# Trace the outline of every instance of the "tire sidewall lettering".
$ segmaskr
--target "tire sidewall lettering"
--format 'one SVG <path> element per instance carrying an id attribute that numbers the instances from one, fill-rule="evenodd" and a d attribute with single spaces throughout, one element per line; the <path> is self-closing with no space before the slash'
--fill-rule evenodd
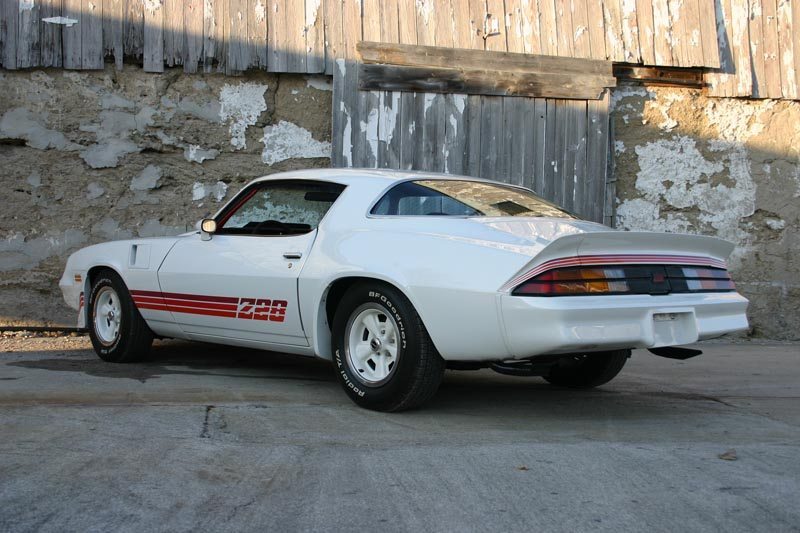
<path id="1" fill-rule="evenodd" d="M 339 373 L 342 377 L 345 383 L 346 387 L 350 389 L 354 393 L 360 397 L 364 397 L 366 392 L 367 391 L 363 390 L 351 380 L 347 372 L 347 366 L 343 364 L 343 363 L 339 348 L 335 352 L 335 358 Z"/>

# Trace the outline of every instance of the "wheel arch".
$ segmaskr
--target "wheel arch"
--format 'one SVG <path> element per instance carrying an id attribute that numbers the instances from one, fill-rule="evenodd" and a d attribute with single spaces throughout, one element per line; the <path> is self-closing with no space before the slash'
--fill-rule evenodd
<path id="1" fill-rule="evenodd" d="M 84 286 L 83 290 L 84 294 L 84 306 L 82 311 L 84 314 L 84 323 L 88 327 L 90 318 L 89 305 L 89 298 L 93 282 L 98 273 L 105 270 L 110 270 L 121 278 L 127 289 L 127 282 L 120 269 L 112 264 L 101 263 L 99 264 L 95 264 L 88 268 L 84 281 Z"/>
<path id="2" fill-rule="evenodd" d="M 328 282 L 322 293 L 316 313 L 316 318 L 314 328 L 314 352 L 323 359 L 332 360 L 331 341 L 331 326 L 336 309 L 344 296 L 351 287 L 358 283 L 364 282 L 382 284 L 396 290 L 406 297 L 419 315 L 424 325 L 425 321 L 423 315 L 411 294 L 397 281 L 370 274 L 359 273 L 350 275 L 343 275 Z"/>

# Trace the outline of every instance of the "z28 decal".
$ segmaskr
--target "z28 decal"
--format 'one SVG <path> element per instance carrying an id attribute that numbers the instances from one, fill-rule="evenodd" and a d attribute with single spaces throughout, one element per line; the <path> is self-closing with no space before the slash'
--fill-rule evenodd
<path id="1" fill-rule="evenodd" d="M 151 291 L 132 290 L 131 295 L 137 308 L 141 309 L 165 311 L 231 318 L 277 322 L 284 322 L 288 302 L 284 300 L 275 300 L 260 298 L 212 296 Z"/>

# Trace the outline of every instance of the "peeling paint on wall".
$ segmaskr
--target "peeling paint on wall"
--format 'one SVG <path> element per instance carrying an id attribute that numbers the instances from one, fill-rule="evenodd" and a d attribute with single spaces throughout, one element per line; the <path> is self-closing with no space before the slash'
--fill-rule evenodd
<path id="1" fill-rule="evenodd" d="M 331 154 L 331 143 L 315 140 L 310 131 L 286 121 L 282 121 L 275 125 L 265 127 L 263 136 L 261 140 L 264 144 L 264 148 L 262 152 L 262 162 L 269 165 L 289 159 L 300 158 L 305 159 L 323 157 L 329 158 Z"/>
<path id="2" fill-rule="evenodd" d="M 264 96 L 268 88 L 267 85 L 251 83 L 242 83 L 236 86 L 230 85 L 225 85 L 220 92 L 220 107 L 219 116 L 224 121 L 228 121 L 230 125 L 231 145 L 238 150 L 246 147 L 245 133 L 248 126 L 254 126 L 260 114 L 268 108 Z"/>

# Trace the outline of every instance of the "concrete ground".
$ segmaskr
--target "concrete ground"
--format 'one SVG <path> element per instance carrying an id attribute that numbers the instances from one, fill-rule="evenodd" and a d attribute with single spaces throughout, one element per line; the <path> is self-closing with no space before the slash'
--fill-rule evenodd
<path id="1" fill-rule="evenodd" d="M 148 363 L 118 366 L 101 362 L 90 352 L 87 338 L 0 338 L 0 531 L 378 530 L 385 531 L 631 530 L 666 531 L 800 531 L 800 351 L 798 345 L 706 344 L 704 356 L 684 362 L 662 359 L 638 350 L 617 379 L 599 390 L 580 392 L 555 389 L 536 378 L 512 378 L 485 371 L 448 373 L 437 397 L 421 411 L 388 415 L 357 409 L 338 387 L 326 362 L 244 350 L 175 342 L 158 344 Z"/>

